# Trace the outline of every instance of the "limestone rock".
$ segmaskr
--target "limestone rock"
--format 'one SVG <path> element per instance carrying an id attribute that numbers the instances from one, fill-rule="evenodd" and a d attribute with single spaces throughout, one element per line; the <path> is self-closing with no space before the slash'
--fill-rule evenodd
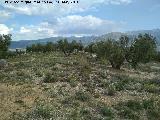
<path id="1" fill-rule="evenodd" d="M 5 68 L 8 64 L 6 60 L 2 59 L 0 59 L 0 69 L 1 69 Z"/>

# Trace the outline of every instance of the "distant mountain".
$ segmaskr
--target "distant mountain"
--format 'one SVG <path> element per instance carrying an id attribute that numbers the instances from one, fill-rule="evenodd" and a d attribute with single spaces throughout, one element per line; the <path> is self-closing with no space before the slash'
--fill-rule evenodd
<path id="1" fill-rule="evenodd" d="M 147 33 L 153 35 L 155 37 L 156 37 L 157 42 L 160 46 L 160 29 L 154 29 L 152 30 L 145 30 L 135 31 L 131 31 L 123 33 L 119 32 L 114 32 L 99 36 L 91 36 L 77 37 L 71 36 L 73 37 L 67 37 L 68 40 L 71 41 L 73 40 L 80 41 L 84 44 L 89 44 L 89 43 L 105 39 L 109 39 L 109 38 L 113 39 L 118 40 L 121 35 L 127 35 L 132 39 L 140 34 L 144 34 Z M 44 44 L 48 42 L 54 42 L 59 41 L 57 40 L 64 38 L 62 37 L 53 37 L 49 38 L 34 40 L 24 40 L 16 41 L 12 41 L 11 44 L 10 48 L 12 49 L 19 48 L 26 48 L 26 46 L 29 46 L 33 44 L 39 43 Z"/>
<path id="2" fill-rule="evenodd" d="M 21 48 L 26 48 L 26 46 L 30 46 L 30 45 L 39 43 L 44 44 L 48 42 L 52 42 L 54 43 L 61 39 L 65 38 L 63 37 L 50 37 L 52 38 L 47 38 L 35 40 L 27 40 L 13 41 L 11 42 L 10 49 Z M 89 44 L 91 41 L 95 41 L 99 38 L 95 36 L 87 36 L 81 37 L 77 37 L 71 36 L 73 37 L 67 37 L 67 40 L 70 41 L 77 40 L 75 41 L 80 41 L 84 44 Z"/>
<path id="3" fill-rule="evenodd" d="M 152 30 L 145 30 L 137 31 L 133 31 L 127 32 L 127 35 L 134 36 L 138 36 L 140 33 L 143 34 L 147 33 L 152 35 L 152 36 L 156 37 L 156 41 L 157 41 L 159 45 L 160 43 L 160 29 L 154 29 Z"/>
<path id="4" fill-rule="evenodd" d="M 144 33 L 150 34 L 155 37 L 156 37 L 157 42 L 160 44 L 160 29 L 155 29 L 151 30 L 147 30 L 135 31 L 131 31 L 123 33 L 119 32 L 114 32 L 110 33 L 100 36 L 101 38 L 106 39 L 111 38 L 117 40 L 122 36 L 120 35 L 126 35 L 130 37 L 132 39 L 136 37 L 140 34 L 146 34 Z"/>

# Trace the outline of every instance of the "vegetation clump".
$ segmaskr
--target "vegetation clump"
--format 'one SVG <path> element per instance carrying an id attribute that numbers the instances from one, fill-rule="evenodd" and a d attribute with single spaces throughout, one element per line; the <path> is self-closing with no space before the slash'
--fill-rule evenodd
<path id="1" fill-rule="evenodd" d="M 17 54 L 13 57 L 6 56 L 3 60 L 7 61 L 8 66 L 4 69 L 0 69 L 0 119 L 5 120 L 51 120 L 49 119 L 58 120 L 106 120 L 118 119 L 143 120 L 158 120 L 160 117 L 160 95 L 159 97 L 160 89 L 160 64 L 158 60 L 155 62 L 157 54 L 155 50 L 154 38 L 149 35 L 141 35 L 134 39 L 132 43 L 127 36 L 122 36 L 119 41 L 113 40 L 109 40 L 101 41 L 84 46 L 79 42 L 72 41 L 72 42 L 63 39 L 59 42 L 35 45 L 28 46 L 26 54 Z M 143 54 L 138 50 L 141 50 L 145 53 Z"/>

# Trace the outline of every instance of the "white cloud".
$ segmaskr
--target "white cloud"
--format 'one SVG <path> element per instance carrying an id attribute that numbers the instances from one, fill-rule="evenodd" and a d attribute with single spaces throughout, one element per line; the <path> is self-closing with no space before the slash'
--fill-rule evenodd
<path id="1" fill-rule="evenodd" d="M 119 30 L 121 27 L 121 23 L 117 23 L 113 21 L 102 19 L 89 15 L 87 16 L 71 15 L 73 16 L 59 17 L 53 22 L 43 22 L 37 25 L 28 25 L 21 27 L 20 28 L 18 31 L 14 32 L 14 36 L 17 36 L 13 39 L 17 40 L 36 39 L 51 37 L 56 36 L 74 36 L 93 35 L 97 35 L 104 34 L 108 32 L 119 31 Z"/>
<path id="2" fill-rule="evenodd" d="M 12 32 L 14 38 L 12 39 L 17 40 L 30 40 L 44 38 L 55 36 L 54 30 L 45 25 L 43 24 L 45 23 L 42 23 L 38 25 L 28 25 L 20 27 L 20 29 L 16 31 Z"/>
<path id="3" fill-rule="evenodd" d="M 0 23 L 1 23 L 7 20 L 12 16 L 11 13 L 5 10 L 0 10 Z"/>
<path id="4" fill-rule="evenodd" d="M 64 15 L 71 13 L 82 12 L 87 10 L 91 8 L 95 8 L 93 7 L 96 6 L 100 4 L 112 4 L 117 5 L 124 4 L 128 4 L 132 2 L 132 0 L 79 0 L 79 4 L 47 4 L 35 4 L 37 3 L 28 4 L 26 5 L 25 3 L 13 4 L 15 3 L 9 4 L 5 4 L 4 1 L 0 1 L 1 4 L 4 8 L 16 13 L 30 15 L 55 15 L 59 16 Z M 33 1 L 35 0 L 30 0 Z"/>
<path id="5" fill-rule="evenodd" d="M 55 24 L 54 27 L 59 34 L 89 34 L 89 35 L 92 34 L 101 34 L 112 31 L 116 29 L 117 29 L 117 24 L 115 22 L 107 20 L 104 20 L 90 15 L 86 16 L 82 17 L 84 16 L 72 15 L 74 16 L 70 16 L 59 18 L 57 20 L 56 26 Z"/>
<path id="6" fill-rule="evenodd" d="M 21 33 L 24 34 L 22 33 L 27 33 L 31 32 L 31 30 L 24 27 L 21 27 L 20 29 L 20 33 Z"/>
<path id="7" fill-rule="evenodd" d="M 1 35 L 4 34 L 8 34 L 12 32 L 10 31 L 14 30 L 12 28 L 10 29 L 4 24 L 0 24 L 0 33 Z"/>
<path id="8" fill-rule="evenodd" d="M 111 0 L 113 1 L 110 0 L 110 3 L 113 4 L 117 4 L 118 5 L 122 3 L 127 4 L 131 3 L 133 1 L 131 0 Z"/>

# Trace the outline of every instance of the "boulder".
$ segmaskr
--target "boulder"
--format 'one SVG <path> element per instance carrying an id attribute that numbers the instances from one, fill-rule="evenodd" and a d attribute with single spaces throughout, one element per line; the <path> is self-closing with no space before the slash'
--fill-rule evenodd
<path id="1" fill-rule="evenodd" d="M 93 59 L 94 58 L 97 58 L 97 55 L 96 54 L 92 54 Z"/>
<path id="2" fill-rule="evenodd" d="M 0 59 L 0 69 L 1 69 L 5 68 L 8 64 L 6 60 L 2 59 Z"/>
<path id="3" fill-rule="evenodd" d="M 64 68 L 62 64 L 57 63 L 54 65 L 54 69 L 56 69 L 60 70 Z"/>

